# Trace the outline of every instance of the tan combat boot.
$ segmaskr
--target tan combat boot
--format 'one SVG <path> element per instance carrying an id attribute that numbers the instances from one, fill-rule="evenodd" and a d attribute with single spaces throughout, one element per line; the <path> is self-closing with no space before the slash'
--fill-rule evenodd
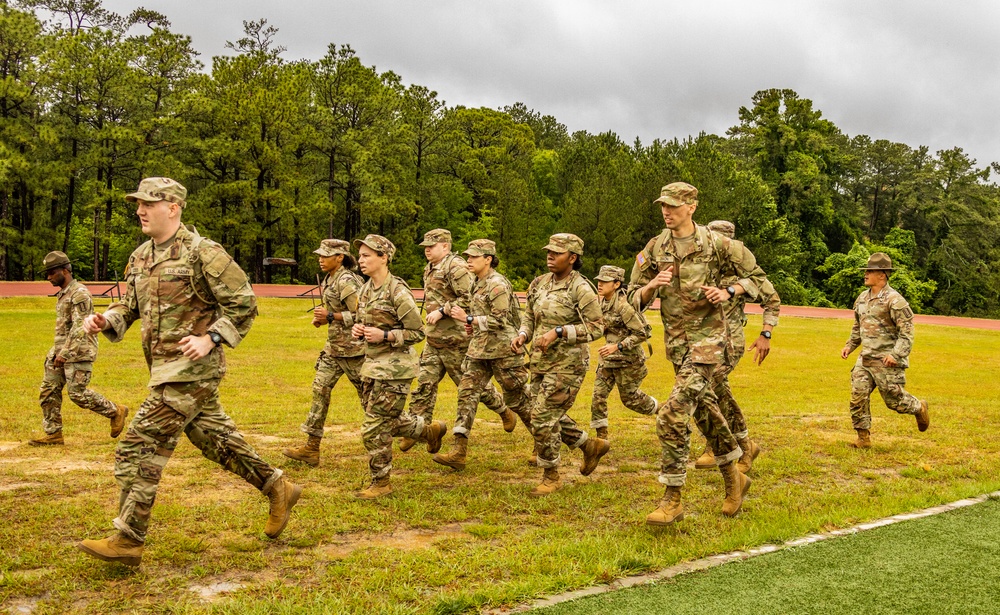
<path id="1" fill-rule="evenodd" d="M 271 487 L 266 494 L 270 502 L 269 516 L 264 531 L 268 537 L 274 539 L 278 537 L 286 526 L 289 519 L 291 509 L 297 502 L 304 487 L 295 484 L 281 476 Z"/>
<path id="2" fill-rule="evenodd" d="M 871 448 L 870 431 L 867 429 L 856 429 L 857 435 L 857 441 L 850 443 L 850 446 L 859 449 L 866 449 Z"/>
<path id="3" fill-rule="evenodd" d="M 450 467 L 458 471 L 464 470 L 466 465 L 466 461 L 468 438 L 463 436 L 455 435 L 451 449 L 447 454 L 439 453 L 432 458 L 434 462 Z"/>
<path id="4" fill-rule="evenodd" d="M 560 489 L 563 485 L 557 468 L 545 468 L 542 482 L 531 491 L 529 495 L 533 497 L 539 497 L 546 496 Z"/>
<path id="5" fill-rule="evenodd" d="M 32 446 L 64 445 L 64 441 L 62 432 L 61 430 L 54 433 L 45 435 L 41 437 L 29 440 L 28 444 Z"/>
<path id="6" fill-rule="evenodd" d="M 412 448 L 419 440 L 411 438 L 404 437 L 399 439 L 399 448 L 400 452 L 406 452 Z"/>
<path id="7" fill-rule="evenodd" d="M 502 426 L 505 432 L 510 433 L 515 429 L 518 417 L 513 411 L 506 407 L 505 410 L 499 415 L 502 421 Z"/>
<path id="8" fill-rule="evenodd" d="M 100 540 L 84 540 L 76 545 L 79 549 L 91 556 L 105 561 L 123 564 L 129 566 L 136 566 L 140 564 L 144 547 L 143 543 L 137 541 L 119 532 L 108 538 Z"/>
<path id="9" fill-rule="evenodd" d="M 730 517 L 735 516 L 739 511 L 743 501 L 748 491 L 752 481 L 738 470 L 735 462 L 729 462 L 718 467 L 723 476 L 725 488 L 725 498 L 722 510 L 723 514 Z"/>
<path id="10" fill-rule="evenodd" d="M 428 453 L 435 454 L 440 450 L 443 441 L 443 437 L 447 432 L 447 426 L 445 422 L 441 421 L 436 421 L 425 426 L 421 434 L 421 439 L 426 442 L 426 449 Z"/>
<path id="11" fill-rule="evenodd" d="M 740 472 L 746 474 L 751 470 L 754 460 L 759 456 L 761 449 L 757 444 L 748 438 L 737 440 L 743 452 L 743 454 L 737 462 L 737 467 Z"/>
<path id="12" fill-rule="evenodd" d="M 380 497 L 388 495 L 392 492 L 389 475 L 379 479 L 373 480 L 369 487 L 355 494 L 355 498 L 366 500 L 373 500 Z"/>
<path id="13" fill-rule="evenodd" d="M 920 411 L 915 415 L 919 432 L 923 432 L 928 429 L 930 424 L 928 401 L 924 400 L 920 402 L 921 404 Z"/>
<path id="14" fill-rule="evenodd" d="M 710 469 L 716 467 L 716 463 L 713 451 L 707 441 L 706 442 L 705 449 L 701 456 L 695 461 L 695 469 Z"/>
<path id="15" fill-rule="evenodd" d="M 116 415 L 110 419 L 110 438 L 117 438 L 123 430 L 126 423 L 126 419 L 130 411 L 128 407 L 121 404 L 115 404 L 116 408 Z"/>
<path id="16" fill-rule="evenodd" d="M 610 443 L 605 440 L 598 438 L 591 438 L 586 441 L 582 447 L 584 458 L 580 471 L 583 476 L 588 476 L 595 470 L 600 460 L 610 449 Z"/>
<path id="17" fill-rule="evenodd" d="M 314 467 L 319 466 L 321 437 L 309 435 L 306 444 L 300 447 L 289 448 L 282 452 L 288 458 L 302 462 Z"/>
<path id="18" fill-rule="evenodd" d="M 646 524 L 656 526 L 664 526 L 683 520 L 684 516 L 683 507 L 681 501 L 681 487 L 677 486 L 666 486 L 664 495 L 657 508 L 646 517 Z"/>
<path id="19" fill-rule="evenodd" d="M 608 440 L 608 427 L 606 426 L 596 428 L 596 437 L 603 440 Z"/>

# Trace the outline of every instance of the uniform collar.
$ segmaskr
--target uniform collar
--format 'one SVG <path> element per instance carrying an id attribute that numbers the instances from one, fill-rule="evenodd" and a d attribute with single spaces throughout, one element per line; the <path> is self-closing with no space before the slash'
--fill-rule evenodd
<path id="1" fill-rule="evenodd" d="M 695 224 L 694 243 L 695 247 L 694 252 L 700 252 L 704 250 L 704 246 L 707 236 L 707 227 Z M 665 231 L 668 235 L 668 240 L 665 245 L 666 251 L 671 255 L 676 256 L 674 237 L 669 229 L 665 229 Z"/>

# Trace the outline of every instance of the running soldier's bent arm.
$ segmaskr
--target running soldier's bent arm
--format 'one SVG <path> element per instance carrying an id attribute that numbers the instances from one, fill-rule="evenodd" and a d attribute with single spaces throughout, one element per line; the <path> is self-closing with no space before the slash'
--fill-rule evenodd
<path id="1" fill-rule="evenodd" d="M 633 307 L 627 300 L 619 301 L 621 319 L 627 327 L 629 331 L 629 335 L 619 341 L 618 343 L 621 350 L 627 350 L 636 346 L 648 339 L 646 325 Z"/>
<path id="2" fill-rule="evenodd" d="M 534 290 L 537 284 L 538 277 L 530 283 L 527 291 L 526 306 L 522 316 L 519 329 L 519 333 L 523 333 L 526 342 L 531 340 L 534 332 L 535 324 L 534 301 L 535 297 Z"/>
<path id="3" fill-rule="evenodd" d="M 411 346 L 422 341 L 425 337 L 421 316 L 412 294 L 401 280 L 392 298 L 396 311 L 397 317 L 403 328 L 391 330 L 387 333 L 392 347 Z"/>
<path id="4" fill-rule="evenodd" d="M 107 326 L 102 333 L 110 342 L 117 342 L 121 341 L 131 324 L 140 317 L 136 284 L 137 274 L 131 269 L 136 257 L 133 253 L 126 271 L 126 293 L 118 302 L 113 302 L 103 314 L 107 321 Z"/>
<path id="5" fill-rule="evenodd" d="M 246 275 L 236 262 L 227 254 L 222 246 L 213 242 L 205 241 L 199 251 L 204 279 L 212 293 L 219 306 L 220 316 L 209 328 L 209 332 L 217 332 L 230 347 L 235 348 L 249 331 L 257 314 L 256 298 Z"/>
<path id="6" fill-rule="evenodd" d="M 601 338 L 604 333 L 603 315 L 597 295 L 586 281 L 581 279 L 581 283 L 576 286 L 575 299 L 582 320 L 582 324 L 566 326 L 567 342 L 581 344 L 591 342 Z"/>
<path id="7" fill-rule="evenodd" d="M 764 283 L 760 288 L 759 300 L 763 310 L 763 325 L 774 327 L 778 326 L 781 303 L 779 295 L 769 279 L 765 279 Z"/>
<path id="8" fill-rule="evenodd" d="M 897 361 L 906 365 L 905 361 L 911 352 L 914 338 L 914 331 L 913 314 L 912 310 L 907 303 L 902 297 L 897 295 L 890 307 L 890 311 L 891 317 L 897 328 L 898 335 L 891 354 Z"/>

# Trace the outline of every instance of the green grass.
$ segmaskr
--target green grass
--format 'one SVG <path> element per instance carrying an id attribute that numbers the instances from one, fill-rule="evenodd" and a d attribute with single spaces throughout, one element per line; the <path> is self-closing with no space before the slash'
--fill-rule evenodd
<path id="1" fill-rule="evenodd" d="M 579 615 L 617 613 L 636 615 L 701 615 L 705 613 L 760 614 L 776 613 L 823 614 L 923 614 L 996 612 L 1000 595 L 996 572 L 1000 566 L 1000 502 L 991 499 L 984 504 L 811 545 L 798 547 L 703 571 L 676 577 L 672 580 L 583 599 L 536 611 L 540 615 Z"/>
<path id="2" fill-rule="evenodd" d="M 660 452 L 652 419 L 627 412 L 613 394 L 611 405 L 612 450 L 591 478 L 579 476 L 580 452 L 563 452 L 565 489 L 540 501 L 526 496 L 541 474 L 524 463 L 532 444 L 522 427 L 505 435 L 495 415 L 481 406 L 466 472 L 455 473 L 434 463 L 420 447 L 394 458 L 393 496 L 380 502 L 360 502 L 349 496 L 367 483 L 367 464 L 359 432 L 362 415 L 353 387 L 342 381 L 335 390 L 319 469 L 284 459 L 280 450 L 305 439 L 298 429 L 308 410 L 313 366 L 326 333 L 310 326 L 305 301 L 261 300 L 261 314 L 245 343 L 228 355 L 230 370 L 221 388 L 224 406 L 259 452 L 307 488 L 282 539 L 270 542 L 262 535 L 267 500 L 243 482 L 203 459 L 190 443 L 182 442 L 164 472 L 142 567 L 134 572 L 93 560 L 73 547 L 82 538 L 108 536 L 118 503 L 112 471 L 114 443 L 106 436 L 107 421 L 64 402 L 66 448 L 34 449 L 23 443 L 40 429 L 37 389 L 54 325 L 54 298 L 0 299 L 0 326 L 6 335 L 0 365 L 0 515 L 11 521 L 0 527 L 0 606 L 37 600 L 36 612 L 243 613 L 458 613 L 522 602 L 539 596 L 600 583 L 711 554 L 775 542 L 1000 489 L 1000 445 L 992 426 L 1000 422 L 994 359 L 1000 355 L 1000 333 L 919 325 L 908 385 L 913 394 L 931 399 L 932 429 L 919 435 L 912 417 L 890 413 L 874 396 L 873 450 L 860 452 L 846 446 L 853 438 L 847 406 L 851 362 L 839 359 L 850 321 L 784 318 L 775 335 L 772 354 L 761 368 L 744 362 L 733 377 L 734 389 L 764 450 L 753 471 L 754 483 L 742 514 L 733 520 L 721 516 L 722 482 L 718 472 L 691 471 L 684 495 L 687 519 L 677 527 L 653 532 L 642 523 L 662 493 L 656 479 Z M 121 345 L 102 341 L 92 387 L 135 408 L 144 397 L 147 376 L 136 325 Z M 661 327 L 655 325 L 656 352 L 645 389 L 662 401 L 669 395 L 673 374 L 663 355 Z M 454 421 L 455 386 L 443 382 L 436 417 Z M 227 582 L 243 588 L 206 602 L 189 588 Z M 592 377 L 588 378 L 571 415 L 587 425 Z M 759 330 L 760 318 L 751 318 L 750 335 Z"/>

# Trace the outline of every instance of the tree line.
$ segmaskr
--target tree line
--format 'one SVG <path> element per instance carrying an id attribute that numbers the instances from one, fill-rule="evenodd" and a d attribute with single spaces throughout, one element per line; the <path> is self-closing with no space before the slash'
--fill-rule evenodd
<path id="1" fill-rule="evenodd" d="M 140 8 L 125 17 L 106 10 L 99 0 L 0 0 L 0 280 L 37 279 L 45 252 L 65 250 L 82 278 L 108 280 L 120 275 L 132 250 L 144 240 L 125 196 L 146 175 L 172 176 L 190 189 L 184 220 L 226 246 L 255 282 L 314 282 L 318 267 L 311 252 L 325 236 L 352 240 L 372 231 L 389 237 L 398 247 L 392 271 L 417 285 L 425 260 L 417 243 L 429 228 L 450 228 L 458 246 L 481 236 L 498 241 L 502 271 L 521 289 L 545 267 L 541 247 L 552 232 L 574 232 L 585 239 L 584 272 L 592 276 L 603 263 L 630 268 L 635 254 L 663 227 L 658 207 L 652 203 L 664 183 L 686 180 L 702 193 L 696 220 L 729 219 L 768 273 L 787 304 L 849 307 L 861 286 L 860 268 L 874 250 L 889 253 L 898 269 L 891 280 L 917 311 L 1000 317 L 1000 188 L 990 179 L 997 163 L 981 169 L 960 147 L 940 151 L 843 133 L 806 99 L 786 88 L 758 91 L 726 134 L 626 142 L 614 133 L 569 132 L 557 119 L 515 103 L 500 109 L 448 106 L 430 87 L 405 83 L 398 74 L 366 65 L 348 45 L 331 44 L 320 60 L 286 59 L 278 31 L 264 20 L 244 22 L 244 34 L 205 67 L 188 36 L 173 31 L 166 15 Z M 291 267 L 268 264 L 272 256 L 295 260 Z"/>

